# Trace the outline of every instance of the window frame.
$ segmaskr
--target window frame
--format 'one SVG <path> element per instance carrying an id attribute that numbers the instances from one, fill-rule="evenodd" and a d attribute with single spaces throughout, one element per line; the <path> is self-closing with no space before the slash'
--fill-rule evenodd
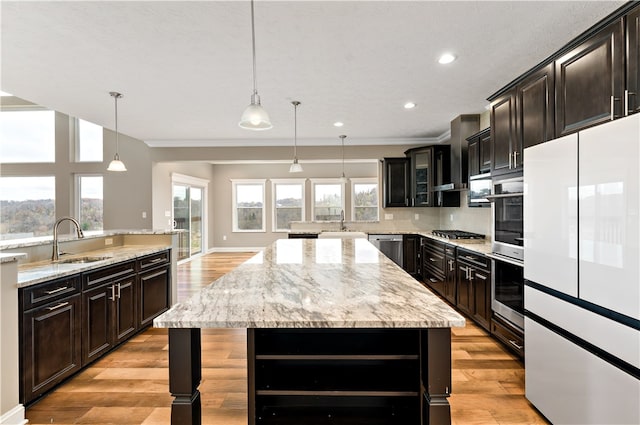
<path id="1" fill-rule="evenodd" d="M 73 138 L 73 143 L 71 143 L 72 149 L 72 162 L 76 162 L 81 164 L 92 163 L 103 163 L 105 158 L 104 157 L 104 127 L 86 120 L 76 117 L 70 117 L 70 134 Z M 102 158 L 99 160 L 81 160 L 81 148 L 80 125 L 80 120 L 97 126 L 102 129 L 102 137 L 101 144 Z"/>
<path id="2" fill-rule="evenodd" d="M 81 204 L 82 190 L 81 179 L 84 177 L 102 177 L 103 185 L 103 199 L 102 197 L 103 205 L 103 214 L 102 229 L 99 230 L 104 230 L 104 174 L 100 173 L 74 173 L 73 178 L 74 184 L 74 188 L 73 192 L 74 196 L 73 213 L 78 220 L 82 225 Z"/>
<path id="3" fill-rule="evenodd" d="M 320 222 L 336 222 L 340 220 L 317 220 L 315 214 L 316 206 L 315 201 L 316 185 L 329 184 L 339 184 L 341 188 L 341 208 L 343 212 L 344 210 L 346 215 L 346 182 L 339 178 L 313 178 L 315 179 L 310 179 L 311 183 L 311 221 Z"/>
<path id="4" fill-rule="evenodd" d="M 266 233 L 266 179 L 231 179 L 232 187 L 232 233 Z M 261 229 L 239 229 L 238 226 L 237 203 L 237 186 L 240 185 L 262 185 L 262 225 Z"/>
<path id="5" fill-rule="evenodd" d="M 272 200 L 271 211 L 272 209 L 272 232 L 277 233 L 287 233 L 291 232 L 291 229 L 279 229 L 277 226 L 277 207 L 276 198 L 277 194 L 276 187 L 278 184 L 299 185 L 302 187 L 302 192 L 301 221 L 306 221 L 306 215 L 306 178 L 299 178 L 297 179 L 270 179 L 271 184 Z"/>
<path id="6" fill-rule="evenodd" d="M 0 112 L 51 112 L 53 115 L 53 157 L 51 160 L 43 161 L 29 161 L 31 160 L 16 161 L 2 162 L 0 157 L 0 164 L 15 166 L 16 165 L 22 165 L 26 164 L 33 165 L 41 165 L 45 166 L 53 164 L 56 164 L 57 147 L 57 111 L 41 106 L 28 103 L 24 104 L 19 102 L 15 104 L 10 101 L 5 104 L 3 99 L 3 103 L 0 107 Z M 12 97 L 7 98 L 19 101 L 19 99 Z"/>
<path id="7" fill-rule="evenodd" d="M 376 207 L 377 209 L 375 222 L 380 220 L 380 196 L 379 183 L 378 178 L 372 177 L 370 178 L 350 178 L 351 202 L 351 221 L 356 222 L 368 222 L 373 220 L 356 220 L 356 209 L 355 200 L 356 196 L 355 185 L 358 184 L 375 184 L 378 194 Z"/>
<path id="8" fill-rule="evenodd" d="M 53 187 L 53 215 L 51 223 L 51 229 L 53 229 L 53 226 L 58 215 L 56 211 L 57 203 L 57 178 L 55 174 L 47 173 L 42 174 L 38 174 L 28 173 L 30 174 L 10 175 L 0 175 L 0 178 L 16 178 L 20 179 L 25 178 L 52 179 Z M 37 238 L 50 235 L 49 230 L 45 234 L 41 235 L 32 235 L 25 238 L 26 239 Z M 24 238 L 1 238 L 5 241 L 25 239 Z M 12 233 L 2 233 L 2 235 L 9 235 Z"/>

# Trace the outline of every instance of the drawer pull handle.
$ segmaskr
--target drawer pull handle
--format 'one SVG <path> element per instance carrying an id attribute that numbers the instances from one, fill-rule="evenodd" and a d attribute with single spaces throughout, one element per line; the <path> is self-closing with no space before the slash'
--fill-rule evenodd
<path id="1" fill-rule="evenodd" d="M 47 310 L 51 311 L 56 310 L 63 307 L 68 305 L 70 303 L 68 302 L 63 302 L 57 305 L 52 307 L 48 307 Z"/>
<path id="2" fill-rule="evenodd" d="M 465 255 L 464 257 L 469 260 L 475 261 L 479 261 L 478 260 L 476 257 L 472 256 Z"/>
<path id="3" fill-rule="evenodd" d="M 54 290 L 44 292 L 48 295 L 50 295 L 61 292 L 70 288 L 67 286 L 64 287 L 58 288 Z"/>
<path id="4" fill-rule="evenodd" d="M 431 257 L 428 259 L 432 262 L 436 262 L 437 260 L 432 257 Z"/>
<path id="5" fill-rule="evenodd" d="M 509 343 L 513 346 L 519 350 L 522 350 L 524 348 L 523 345 L 518 344 L 517 342 L 513 340 L 509 340 Z"/>
<path id="6" fill-rule="evenodd" d="M 165 261 L 164 257 L 160 257 L 162 258 L 157 258 L 150 261 L 150 263 L 156 263 L 161 261 Z"/>
<path id="7" fill-rule="evenodd" d="M 434 278 L 429 278 L 429 279 L 432 283 L 436 283 L 438 280 Z"/>
<path id="8" fill-rule="evenodd" d="M 477 273 L 474 275 L 480 279 L 485 280 L 487 280 L 487 277 L 484 276 Z"/>

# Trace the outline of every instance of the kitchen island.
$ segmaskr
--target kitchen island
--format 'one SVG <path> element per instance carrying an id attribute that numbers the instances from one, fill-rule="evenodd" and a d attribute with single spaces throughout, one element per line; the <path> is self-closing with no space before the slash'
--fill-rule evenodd
<path id="1" fill-rule="evenodd" d="M 201 377 L 200 328 L 246 328 L 248 357 L 248 424 L 411 424 L 450 423 L 450 409 L 447 399 L 451 390 L 451 327 L 464 327 L 464 318 L 416 281 L 364 239 L 280 239 L 259 254 L 154 320 L 154 326 L 169 328 L 170 391 L 175 398 L 172 407 L 172 424 L 201 424 L 201 403 L 198 388 Z"/>

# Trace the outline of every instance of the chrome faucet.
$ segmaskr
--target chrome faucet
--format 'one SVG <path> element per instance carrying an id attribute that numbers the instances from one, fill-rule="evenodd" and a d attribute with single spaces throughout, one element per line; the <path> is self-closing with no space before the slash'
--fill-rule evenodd
<path id="1" fill-rule="evenodd" d="M 61 223 L 66 220 L 71 221 L 74 225 L 76 229 L 77 236 L 79 239 L 84 237 L 84 235 L 77 220 L 71 217 L 62 217 L 55 222 L 53 230 L 53 246 L 52 261 L 57 261 L 60 255 L 58 241 L 58 228 Z"/>
<path id="2" fill-rule="evenodd" d="M 345 218 L 345 214 L 344 210 L 341 210 L 340 232 L 341 231 L 346 231 L 347 229 L 344 223 Z"/>

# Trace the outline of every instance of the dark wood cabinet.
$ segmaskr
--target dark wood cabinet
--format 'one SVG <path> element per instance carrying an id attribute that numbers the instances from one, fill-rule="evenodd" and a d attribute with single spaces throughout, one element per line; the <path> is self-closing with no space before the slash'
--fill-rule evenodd
<path id="1" fill-rule="evenodd" d="M 624 96 L 626 114 L 631 114 L 640 112 L 640 23 L 640 7 L 637 7 L 627 15 L 626 20 L 627 52 L 626 61 L 627 89 Z"/>
<path id="2" fill-rule="evenodd" d="M 487 128 L 467 138 L 468 146 L 468 173 L 470 178 L 490 172 L 491 168 L 491 132 L 490 128 Z"/>
<path id="3" fill-rule="evenodd" d="M 383 191 L 384 207 L 406 207 L 410 206 L 410 184 L 409 186 L 410 173 L 409 169 L 410 165 L 410 159 L 405 157 L 403 158 L 383 158 Z"/>
<path id="4" fill-rule="evenodd" d="M 496 175 L 511 172 L 515 170 L 521 162 L 521 156 L 522 148 L 517 136 L 516 117 L 516 88 L 514 87 L 499 98 L 495 100 L 491 103 L 491 112 L 490 116 L 491 124 L 491 174 Z"/>
<path id="5" fill-rule="evenodd" d="M 512 351 L 517 354 L 520 358 L 524 358 L 524 333 L 515 327 L 499 317 L 494 315 L 491 321 L 491 334 L 500 341 Z"/>
<path id="6" fill-rule="evenodd" d="M 403 269 L 414 278 L 419 279 L 421 278 L 421 259 L 420 240 L 420 236 L 416 235 L 403 235 Z"/>
<path id="7" fill-rule="evenodd" d="M 151 325 L 154 318 L 165 311 L 170 307 L 170 287 L 171 283 L 170 276 L 170 253 L 167 251 L 144 257 L 138 260 L 138 270 L 142 270 L 138 278 L 138 308 L 139 316 L 137 324 L 140 328 Z"/>
<path id="8" fill-rule="evenodd" d="M 517 117 L 516 124 L 521 150 L 551 140 L 555 138 L 555 87 L 554 64 L 550 63 L 534 72 L 516 86 L 517 93 L 516 104 Z M 522 167 L 524 151 L 520 152 L 520 157 L 516 156 L 517 161 L 516 168 Z"/>
<path id="9" fill-rule="evenodd" d="M 456 303 L 457 281 L 457 275 L 456 271 L 457 267 L 456 256 L 456 250 L 455 246 L 449 245 L 445 245 L 445 273 L 443 297 L 453 305 L 457 304 Z"/>
<path id="10" fill-rule="evenodd" d="M 409 159 L 410 167 L 410 206 L 415 207 L 455 207 L 460 205 L 460 197 L 458 192 L 452 192 L 434 191 L 435 186 L 442 185 L 451 181 L 451 149 L 450 145 L 434 145 L 424 147 L 411 149 L 405 152 Z"/>
<path id="11" fill-rule="evenodd" d="M 429 238 L 422 238 L 423 273 L 423 280 L 426 285 L 440 295 L 444 297 L 445 289 L 445 245 L 443 242 Z"/>
<path id="12" fill-rule="evenodd" d="M 624 19 L 618 19 L 566 53 L 555 62 L 556 112 L 556 133 L 558 137 L 623 116 L 625 73 Z"/>
<path id="13" fill-rule="evenodd" d="M 126 263 L 100 269 L 83 275 L 85 292 L 83 294 L 83 365 L 92 362 L 135 333 L 137 329 L 136 315 L 135 272 L 135 263 L 131 261 Z"/>
<path id="14" fill-rule="evenodd" d="M 19 328 L 21 341 L 20 354 L 21 403 L 28 404 L 52 388 L 63 380 L 81 369 L 81 316 L 80 275 L 60 279 L 20 290 L 19 295 L 22 312 Z"/>
<path id="15" fill-rule="evenodd" d="M 486 330 L 490 331 L 490 323 L 492 314 L 491 305 L 491 263 L 488 258 L 480 254 L 461 248 L 457 248 L 457 267 L 456 271 L 457 279 L 457 307 L 462 311 L 467 314 L 477 323 Z"/>

